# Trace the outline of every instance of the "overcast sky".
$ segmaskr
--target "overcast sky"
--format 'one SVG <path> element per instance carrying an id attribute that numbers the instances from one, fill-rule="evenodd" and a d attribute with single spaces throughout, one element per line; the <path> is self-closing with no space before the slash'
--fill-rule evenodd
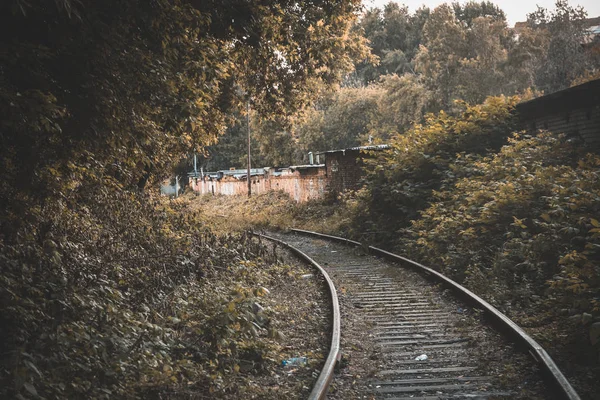
<path id="1" fill-rule="evenodd" d="M 555 0 L 492 0 L 492 2 L 498 5 L 507 15 L 509 25 L 513 26 L 515 22 L 526 20 L 526 15 L 536 10 L 536 5 L 549 9 L 554 9 Z M 596 17 L 600 16 L 600 0 L 570 0 L 569 2 L 572 6 L 579 5 L 583 6 L 588 11 L 588 17 Z M 412 12 L 423 4 L 431 8 L 446 2 L 453 2 L 453 0 L 444 1 L 442 0 L 401 0 L 396 2 L 408 5 L 410 11 Z M 378 7 L 382 8 L 385 4 L 389 3 L 389 0 L 362 0 L 367 7 Z M 459 2 L 463 3 L 466 1 L 462 0 Z"/>

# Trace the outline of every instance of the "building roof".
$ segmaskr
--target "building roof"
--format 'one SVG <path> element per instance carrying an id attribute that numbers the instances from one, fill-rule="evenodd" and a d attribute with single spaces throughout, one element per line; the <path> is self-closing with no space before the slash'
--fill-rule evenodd
<path id="1" fill-rule="evenodd" d="M 600 104 L 600 79 L 596 79 L 588 82 L 543 96 L 519 104 L 515 107 L 521 116 L 533 117 L 561 112 L 566 112 L 577 109 L 592 107 Z"/>
<path id="2" fill-rule="evenodd" d="M 381 144 L 383 145 L 374 145 L 354 147 L 345 149 L 331 150 L 321 152 L 317 152 L 318 155 L 323 154 L 339 153 L 340 152 L 344 153 L 348 151 L 381 151 L 386 150 L 391 148 L 391 146 L 386 144 Z"/>
<path id="3" fill-rule="evenodd" d="M 306 164 L 304 165 L 298 165 L 282 168 L 264 167 L 251 169 L 251 176 L 265 175 L 267 173 L 272 176 L 279 176 L 288 173 L 284 171 L 302 170 L 306 170 L 318 168 L 325 168 L 325 164 Z M 188 173 L 188 178 L 199 178 L 202 176 L 207 176 L 213 179 L 219 179 L 228 176 L 238 179 L 245 179 L 247 175 L 247 169 L 232 169 L 230 170 L 222 170 L 210 172 L 205 172 L 193 171 Z M 356 152 L 361 151 L 383 151 L 391 148 L 392 147 L 384 143 L 383 145 L 374 145 L 354 147 L 346 149 L 332 150 L 316 153 L 314 154 L 319 154 L 344 153 L 348 151 Z"/>
<path id="4" fill-rule="evenodd" d="M 304 169 L 317 168 L 321 168 L 325 167 L 325 164 L 309 164 L 305 165 L 289 166 L 288 168 L 292 170 L 297 169 Z"/>
<path id="5" fill-rule="evenodd" d="M 247 174 L 247 169 L 234 169 L 230 170 L 222 170 L 210 172 L 204 172 L 202 176 L 207 176 L 213 179 L 220 179 L 224 177 L 228 176 L 232 177 L 236 179 L 241 179 L 246 178 Z M 255 176 L 264 175 L 266 171 L 266 168 L 255 168 L 250 170 L 251 176 Z M 188 177 L 193 178 L 199 178 L 202 173 L 193 171 L 188 173 Z"/>

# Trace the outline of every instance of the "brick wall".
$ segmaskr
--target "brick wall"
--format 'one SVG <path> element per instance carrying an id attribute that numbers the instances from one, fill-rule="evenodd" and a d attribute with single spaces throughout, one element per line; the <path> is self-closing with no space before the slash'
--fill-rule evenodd
<path id="1" fill-rule="evenodd" d="M 359 184 L 363 174 L 361 164 L 360 151 L 354 150 L 347 150 L 335 152 L 327 153 L 325 163 L 329 187 L 328 185 L 329 190 L 335 193 L 341 193 L 347 190 L 355 190 L 359 188 Z"/>
<path id="2" fill-rule="evenodd" d="M 253 176 L 251 180 L 252 184 L 252 194 L 259 194 L 272 190 L 281 190 L 289 194 L 291 198 L 298 202 L 304 202 L 312 199 L 321 198 L 325 192 L 327 184 L 327 179 L 324 166 L 309 166 L 311 167 L 300 168 L 275 176 L 271 174 L 257 175 Z M 198 178 L 191 178 L 189 183 L 192 190 L 200 194 L 229 195 L 247 195 L 247 183 L 246 179 L 237 179 L 233 177 L 225 177 L 221 179 L 211 179 L 205 176 L 204 179 Z"/>
<path id="3" fill-rule="evenodd" d="M 569 138 L 581 139 L 587 148 L 591 151 L 600 152 L 600 80 L 595 80 L 517 105 L 517 110 L 523 129 L 532 134 L 541 129 L 556 133 L 564 133 Z"/>
<path id="4" fill-rule="evenodd" d="M 526 130 L 531 133 L 535 132 L 540 129 L 547 130 L 554 133 L 562 133 L 566 134 L 568 138 L 580 138 L 592 151 L 600 151 L 600 105 L 589 109 L 572 110 L 568 112 L 556 113 L 552 115 L 545 115 L 529 118 L 526 122 Z"/>

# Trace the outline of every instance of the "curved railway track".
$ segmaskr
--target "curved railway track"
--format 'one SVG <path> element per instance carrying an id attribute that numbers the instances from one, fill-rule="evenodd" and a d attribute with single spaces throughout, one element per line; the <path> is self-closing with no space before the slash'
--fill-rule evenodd
<path id="1" fill-rule="evenodd" d="M 490 305 L 469 291 L 433 270 L 393 254 L 371 247 L 367 248 L 356 242 L 311 232 L 295 230 L 294 234 L 273 234 L 263 237 L 277 241 L 320 270 L 326 278 L 330 288 L 333 307 L 333 329 L 331 351 L 310 398 L 315 399 L 325 398 L 334 374 L 334 367 L 340 356 L 340 314 L 335 287 L 344 289 L 343 313 L 360 314 L 361 329 L 377 355 L 377 371 L 359 382 L 362 392 L 355 397 L 385 399 L 510 399 L 514 398 L 561 399 L 576 400 L 580 398 L 545 351 L 519 327 Z M 453 293 L 431 284 L 431 280 L 441 283 Z M 515 370 L 508 360 L 518 360 L 519 368 Z M 511 341 L 499 337 L 496 330 L 501 330 Z M 516 371 L 507 378 L 506 369 Z M 523 351 L 529 352 L 532 357 L 524 357 Z M 365 256 L 363 249 L 373 254 Z"/>

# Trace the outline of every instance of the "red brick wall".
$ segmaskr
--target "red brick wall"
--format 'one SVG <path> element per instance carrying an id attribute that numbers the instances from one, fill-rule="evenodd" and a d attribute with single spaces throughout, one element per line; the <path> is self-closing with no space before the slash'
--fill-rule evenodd
<path id="1" fill-rule="evenodd" d="M 252 194 L 258 194 L 273 190 L 281 190 L 289 194 L 289 196 L 298 202 L 304 202 L 311 199 L 321 198 L 325 192 L 327 184 L 327 179 L 324 167 L 298 170 L 286 175 L 274 176 L 256 176 L 252 177 Z M 247 195 L 247 181 L 244 179 L 239 180 L 232 177 L 225 177 L 219 180 L 199 179 L 191 178 L 189 183 L 192 190 L 201 194 L 230 195 Z"/>

